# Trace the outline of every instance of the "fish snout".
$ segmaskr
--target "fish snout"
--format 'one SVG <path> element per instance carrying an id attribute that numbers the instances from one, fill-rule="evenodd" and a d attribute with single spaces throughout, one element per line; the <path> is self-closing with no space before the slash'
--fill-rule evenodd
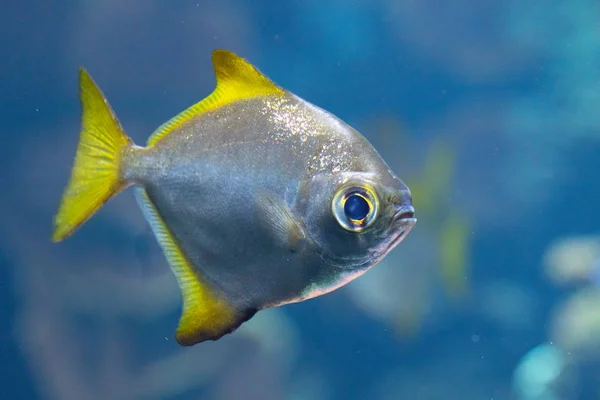
<path id="1" fill-rule="evenodd" d="M 417 221 L 415 217 L 415 210 L 412 203 L 412 196 L 410 192 L 406 186 L 402 191 L 401 189 L 401 194 L 398 199 L 401 200 L 394 204 L 393 225 L 401 225 L 407 229 L 411 229 Z"/>
<path id="2" fill-rule="evenodd" d="M 396 197 L 393 203 L 394 209 L 394 214 L 393 221 L 410 220 L 415 219 L 415 210 L 412 203 L 412 196 L 410 190 L 403 184 L 398 196 Z"/>
<path id="3" fill-rule="evenodd" d="M 411 205 L 407 205 L 409 206 L 404 206 L 397 208 L 395 214 L 394 219 L 397 220 L 410 219 L 414 219 L 415 211 L 413 206 Z"/>
<path id="4" fill-rule="evenodd" d="M 396 207 L 395 213 L 393 218 L 396 223 L 400 221 L 410 223 L 416 222 L 415 213 L 414 207 L 410 204 L 406 205 L 403 205 Z"/>
<path id="5" fill-rule="evenodd" d="M 397 236 L 394 242 L 394 246 L 401 242 L 413 228 L 418 220 L 415 217 L 415 212 L 414 208 L 411 203 L 404 205 L 397 205 L 395 208 L 395 212 L 390 225 L 390 229 L 395 232 L 396 232 Z"/>

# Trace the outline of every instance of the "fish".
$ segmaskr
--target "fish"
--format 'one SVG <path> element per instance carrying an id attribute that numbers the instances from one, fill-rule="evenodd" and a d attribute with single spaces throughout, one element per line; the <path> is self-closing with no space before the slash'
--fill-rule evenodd
<path id="1" fill-rule="evenodd" d="M 71 173 L 53 221 L 52 241 L 59 242 L 68 237 L 91 217 L 112 197 L 132 185 L 138 203 L 178 283 L 182 301 L 181 313 L 174 337 L 181 346 L 191 346 L 232 333 L 261 310 L 307 300 L 332 292 L 358 277 L 374 266 L 404 239 L 416 222 L 410 189 L 392 171 L 366 138 L 339 118 L 277 85 L 247 60 L 228 50 L 216 49 L 211 55 L 217 85 L 211 94 L 158 127 L 143 146 L 136 145 L 126 134 L 111 106 L 95 82 L 84 68 L 79 68 L 79 94 L 81 106 L 81 130 Z"/>

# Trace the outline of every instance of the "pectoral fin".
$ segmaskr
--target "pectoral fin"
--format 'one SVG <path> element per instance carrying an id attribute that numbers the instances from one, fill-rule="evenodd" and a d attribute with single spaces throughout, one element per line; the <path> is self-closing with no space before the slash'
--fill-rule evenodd
<path id="1" fill-rule="evenodd" d="M 296 251 L 306 238 L 304 230 L 300 221 L 293 214 L 287 205 L 273 194 L 269 192 L 260 192 L 257 196 L 257 203 L 261 218 L 267 228 L 276 238 L 279 243 L 290 251 Z"/>
<path id="2" fill-rule="evenodd" d="M 216 340 L 226 334 L 233 332 L 244 322 L 251 318 L 254 312 L 239 309 L 219 291 L 203 278 L 201 272 L 192 266 L 177 243 L 176 239 L 162 219 L 158 211 L 143 188 L 136 188 L 136 197 L 163 251 L 178 282 L 182 295 L 183 305 L 182 314 L 175 335 L 177 342 L 184 346 L 190 346 L 208 340 Z"/>

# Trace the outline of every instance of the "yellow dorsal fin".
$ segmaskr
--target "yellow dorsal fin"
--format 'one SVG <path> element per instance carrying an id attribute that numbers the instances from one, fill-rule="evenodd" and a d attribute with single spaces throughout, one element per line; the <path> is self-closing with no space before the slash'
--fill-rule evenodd
<path id="1" fill-rule="evenodd" d="M 151 136 L 148 141 L 148 146 L 152 146 L 165 136 L 196 116 L 240 100 L 269 95 L 281 95 L 285 92 L 246 60 L 227 50 L 218 49 L 212 52 L 212 58 L 216 79 L 216 88 L 209 96 L 179 114 L 159 127 Z"/>

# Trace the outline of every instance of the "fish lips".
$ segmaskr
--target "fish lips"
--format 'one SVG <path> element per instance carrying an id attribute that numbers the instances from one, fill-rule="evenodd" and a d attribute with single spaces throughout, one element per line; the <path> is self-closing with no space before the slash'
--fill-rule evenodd
<path id="1" fill-rule="evenodd" d="M 404 205 L 397 208 L 396 212 L 392 218 L 392 227 L 400 232 L 399 235 L 400 238 L 404 238 L 416 224 L 417 220 L 414 216 L 415 215 L 415 211 L 412 205 Z"/>

